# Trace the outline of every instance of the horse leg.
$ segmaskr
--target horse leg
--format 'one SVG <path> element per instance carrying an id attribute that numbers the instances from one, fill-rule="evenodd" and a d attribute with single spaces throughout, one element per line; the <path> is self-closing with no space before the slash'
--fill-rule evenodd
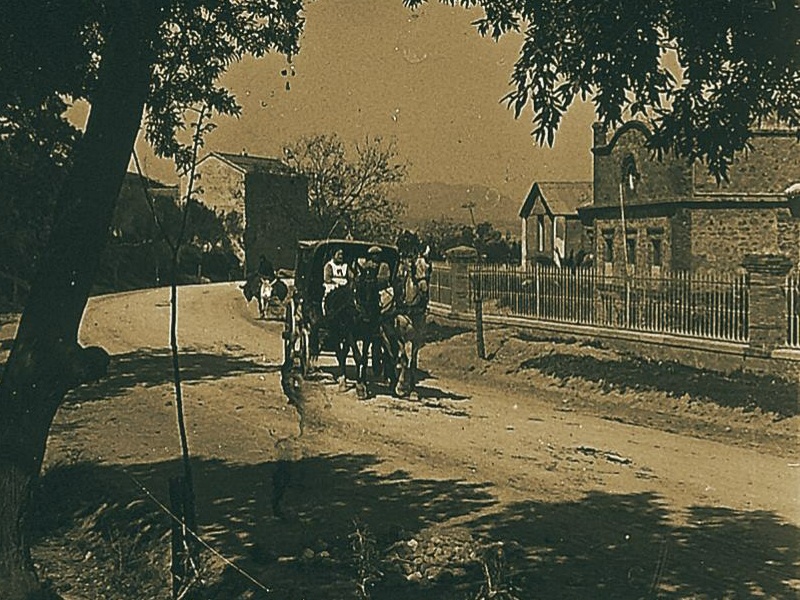
<path id="1" fill-rule="evenodd" d="M 309 355 L 310 357 L 309 371 L 312 372 L 316 370 L 317 366 L 317 362 L 320 352 L 319 332 L 317 327 L 311 327 L 308 336 Z"/>
<path id="2" fill-rule="evenodd" d="M 426 316 L 423 311 L 417 318 L 415 324 L 414 322 L 413 349 L 411 358 L 412 380 L 412 390 L 416 387 L 418 376 L 418 358 L 420 350 L 425 341 L 426 321 Z"/>
<path id="3" fill-rule="evenodd" d="M 366 382 L 367 376 L 368 357 L 369 343 L 366 337 L 362 342 L 362 348 L 359 350 L 358 343 L 351 333 L 350 339 L 354 360 L 356 367 L 356 391 L 358 399 L 365 399 L 369 396 Z"/>
<path id="4" fill-rule="evenodd" d="M 416 394 L 417 375 L 418 377 L 417 370 L 419 346 L 415 338 L 411 343 L 409 365 L 409 394 Z"/>
<path id="5" fill-rule="evenodd" d="M 413 342 L 409 340 L 402 340 L 398 352 L 398 365 L 400 374 L 396 388 L 398 396 L 402 398 L 408 397 L 414 388 L 414 376 L 412 366 L 413 346 Z"/>
<path id="6" fill-rule="evenodd" d="M 394 336 L 390 336 L 386 329 L 382 326 L 380 329 L 378 337 L 376 342 L 382 350 L 383 360 L 381 375 L 384 380 L 388 380 L 389 388 L 395 395 L 395 388 L 397 381 L 397 366 L 395 363 L 398 355 Z"/>
<path id="7" fill-rule="evenodd" d="M 382 365 L 384 358 L 381 347 L 377 339 L 373 339 L 369 341 L 372 359 L 372 370 L 373 376 L 380 378 L 382 374 Z"/>
<path id="8" fill-rule="evenodd" d="M 341 341 L 337 343 L 336 353 L 339 369 L 337 378 L 339 391 L 342 392 L 346 391 L 347 387 L 346 378 L 346 362 L 349 349 L 345 341 Z"/>

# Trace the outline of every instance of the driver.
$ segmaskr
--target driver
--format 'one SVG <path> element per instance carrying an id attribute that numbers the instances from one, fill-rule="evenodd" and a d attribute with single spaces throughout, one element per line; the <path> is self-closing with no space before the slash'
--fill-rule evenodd
<path id="1" fill-rule="evenodd" d="M 381 307 L 382 311 L 386 311 L 391 307 L 394 297 L 394 291 L 391 284 L 391 269 L 388 263 L 384 261 L 382 257 L 383 251 L 380 246 L 371 246 L 368 251 L 368 257 L 365 265 L 367 273 L 377 281 L 379 290 Z"/>

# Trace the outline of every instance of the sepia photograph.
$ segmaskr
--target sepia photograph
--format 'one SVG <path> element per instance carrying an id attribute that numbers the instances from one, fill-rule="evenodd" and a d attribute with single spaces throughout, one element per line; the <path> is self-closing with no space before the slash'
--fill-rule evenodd
<path id="1" fill-rule="evenodd" d="M 0 600 L 797 600 L 800 596 L 800 2 L 787 0 L 33 0 L 4 3 L 0 35 Z"/>

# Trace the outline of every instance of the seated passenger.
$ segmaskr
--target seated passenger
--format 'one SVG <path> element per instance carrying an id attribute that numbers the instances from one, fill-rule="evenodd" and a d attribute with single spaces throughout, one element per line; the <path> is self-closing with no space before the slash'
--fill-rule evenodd
<path id="1" fill-rule="evenodd" d="M 324 265 L 323 278 L 323 286 L 324 290 L 323 297 L 323 312 L 325 299 L 330 292 L 336 288 L 347 284 L 348 280 L 348 266 L 344 261 L 344 253 L 341 248 L 337 248 L 334 252 L 332 258 Z"/>

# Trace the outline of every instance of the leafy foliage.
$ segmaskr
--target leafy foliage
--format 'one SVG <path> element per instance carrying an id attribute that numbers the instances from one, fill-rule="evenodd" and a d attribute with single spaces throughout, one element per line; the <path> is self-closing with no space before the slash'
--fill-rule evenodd
<path id="1" fill-rule="evenodd" d="M 246 55 L 261 56 L 269 52 L 280 52 L 290 57 L 298 51 L 298 42 L 303 23 L 301 0 L 249 0 L 220 2 L 216 0 L 159 0 L 151 3 L 156 15 L 156 34 L 151 45 L 152 70 L 146 125 L 146 135 L 158 155 L 174 158 L 179 168 L 187 169 L 191 151 L 180 139 L 186 124 L 186 112 L 204 104 L 213 114 L 238 115 L 240 108 L 229 90 L 218 82 L 229 66 Z M 65 98 L 91 100 L 106 42 L 118 22 L 129 17 L 127 2 L 91 0 L 77 3 L 67 0 L 45 0 L 33 3 L 16 3 L 5 8 L 0 30 L 0 74 L 4 83 L 0 92 L 0 132 L 7 134 L 23 130 L 52 145 L 52 130 L 36 122 L 36 115 L 61 116 L 66 108 Z"/>
<path id="2" fill-rule="evenodd" d="M 443 260 L 446 256 L 446 251 L 457 246 L 470 246 L 475 248 L 483 259 L 490 262 L 504 263 L 519 262 L 521 255 L 520 243 L 508 234 L 504 234 L 498 230 L 489 222 L 479 223 L 473 227 L 445 219 L 428 221 L 420 227 L 418 234 L 420 240 L 431 248 L 431 257 L 436 260 Z"/>
<path id="3" fill-rule="evenodd" d="M 177 189 L 165 188 L 156 182 L 148 181 L 153 204 L 151 212 L 137 177 L 129 174 L 123 186 L 114 216 L 111 237 L 103 258 L 97 280 L 97 288 L 104 291 L 119 290 L 163 284 L 167 283 L 171 259 L 171 250 L 157 224 L 157 220 L 166 234 L 175 240 L 183 224 L 183 211 L 187 211 L 185 238 L 180 250 L 177 276 L 180 282 L 194 282 L 200 277 L 220 281 L 239 275 L 241 266 L 227 231 L 225 218 L 193 199 L 181 206 L 178 202 Z"/>
<path id="4" fill-rule="evenodd" d="M 361 239 L 378 239 L 395 236 L 403 206 L 388 196 L 391 186 L 404 180 L 408 166 L 399 159 L 395 144 L 380 137 L 368 137 L 361 143 L 348 150 L 344 142 L 335 134 L 320 134 L 303 138 L 283 149 L 286 162 L 297 171 L 306 175 L 309 181 L 309 202 L 318 235 L 325 237 L 338 236 L 350 236 Z"/>
<path id="5" fill-rule="evenodd" d="M 37 260 L 45 247 L 56 210 L 55 193 L 62 181 L 66 157 L 62 156 L 61 150 L 73 144 L 76 132 L 69 126 L 43 112 L 32 116 L 34 129 L 45 134 L 42 138 L 30 136 L 21 128 L 0 137 L 0 188 L 2 196 L 0 203 L 0 303 L 9 308 L 17 308 L 34 274 Z"/>
<path id="6" fill-rule="evenodd" d="M 700 3 L 683 0 L 593 0 L 584 2 L 569 0 L 441 0 L 449 5 L 481 6 L 486 14 L 475 23 L 480 33 L 498 38 L 511 32 L 523 32 L 524 39 L 511 79 L 512 90 L 505 98 L 518 117 L 529 106 L 533 113 L 533 135 L 539 144 L 552 144 L 563 114 L 577 97 L 591 98 L 600 121 L 609 128 L 620 124 L 626 117 L 646 120 L 654 133 L 649 143 L 658 156 L 669 151 L 688 159 L 705 161 L 711 174 L 724 178 L 735 153 L 746 148 L 753 128 L 774 120 L 800 133 L 800 88 L 798 38 L 800 30 L 800 8 L 795 0 L 711 0 Z M 408 6 L 417 7 L 427 0 L 404 0 Z"/>
<path id="7" fill-rule="evenodd" d="M 54 199 L 73 157 L 81 133 L 65 118 L 70 103 L 82 100 L 92 103 L 104 50 L 118 23 L 130 17 L 135 8 L 152 11 L 154 38 L 150 44 L 151 80 L 145 116 L 145 134 L 158 155 L 173 158 L 180 173 L 190 171 L 193 139 L 185 129 L 190 116 L 199 106 L 205 115 L 239 115 L 240 109 L 231 93 L 218 80 L 227 68 L 246 54 L 258 56 L 275 50 L 290 57 L 298 51 L 298 42 L 303 23 L 301 0 L 250 0 L 219 2 L 215 0 L 158 0 L 147 3 L 91 0 L 77 3 L 66 0 L 47 0 L 6 6 L 0 25 L 0 157 L 0 185 L 3 189 L 2 234 L 0 244 L 0 296 L 18 302 L 32 277 L 56 215 Z M 150 239 L 138 224 L 134 240 L 126 227 L 113 226 L 123 237 L 113 236 L 106 260 L 129 262 L 132 247 Z M 115 266 L 107 264 L 103 267 L 104 288 L 117 279 Z M 194 241 L 183 253 L 184 262 L 197 253 Z M 236 223 L 229 223 L 230 238 L 236 238 Z M 206 118 L 202 134 L 214 127 Z M 152 214 L 139 216 L 152 222 Z"/>
<path id="8" fill-rule="evenodd" d="M 188 172 L 192 156 L 189 144 L 181 140 L 186 121 L 186 113 L 198 105 L 205 105 L 211 113 L 238 116 L 241 110 L 231 92 L 219 83 L 219 79 L 229 66 L 246 55 L 261 56 L 274 50 L 290 57 L 298 51 L 298 39 L 303 24 L 301 0 L 256 0 L 219 2 L 215 0 L 185 0 L 180 2 L 173 2 L 160 26 L 159 33 L 154 49 L 155 56 L 146 127 L 147 138 L 159 155 L 174 158 L 180 171 Z"/>

